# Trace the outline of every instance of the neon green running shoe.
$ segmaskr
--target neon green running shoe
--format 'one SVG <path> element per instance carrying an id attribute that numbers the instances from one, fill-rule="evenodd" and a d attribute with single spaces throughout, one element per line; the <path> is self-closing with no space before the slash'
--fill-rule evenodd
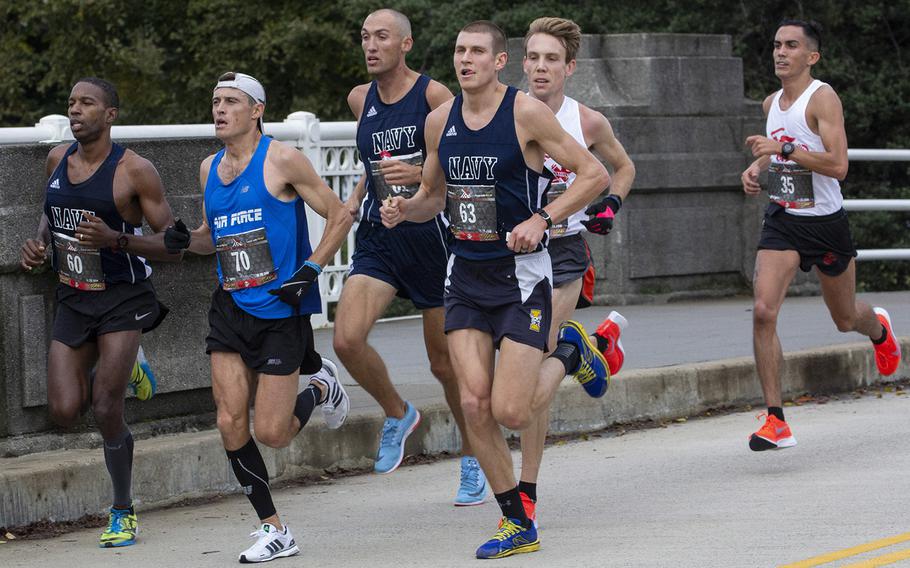
<path id="1" fill-rule="evenodd" d="M 99 546 L 103 548 L 121 547 L 128 546 L 135 544 L 139 530 L 138 519 L 132 508 L 128 509 L 121 509 L 111 508 L 109 518 L 109 523 L 107 529 L 101 534 L 100 539 Z"/>
<path id="2" fill-rule="evenodd" d="M 136 360 L 133 367 L 128 385 L 131 392 L 140 400 L 145 401 L 151 399 L 154 395 L 157 389 L 157 383 L 148 361 L 145 356 L 141 345 L 138 351 Z"/>

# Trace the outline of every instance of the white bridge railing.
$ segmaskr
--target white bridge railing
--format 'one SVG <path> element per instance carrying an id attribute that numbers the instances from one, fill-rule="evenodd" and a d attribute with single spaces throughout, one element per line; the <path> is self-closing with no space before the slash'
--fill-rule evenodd
<path id="1" fill-rule="evenodd" d="M 356 122 L 320 122 L 314 114 L 306 112 L 294 112 L 282 122 L 268 122 L 263 125 L 265 133 L 277 140 L 292 144 L 306 155 L 329 186 L 344 200 L 349 196 L 364 169 L 356 153 Z M 34 127 L 18 128 L 0 128 L 0 144 L 46 143 L 51 144 L 74 140 L 67 116 L 51 115 L 43 118 Z M 327 305 L 338 301 L 344 280 L 350 268 L 350 260 L 354 250 L 354 231 L 350 231 L 345 243 L 330 265 L 325 267 L 320 279 L 323 313 L 312 318 L 313 327 L 328 326 Z M 115 126 L 111 129 L 114 140 L 137 139 L 215 138 L 214 124 L 189 124 L 185 125 L 161 125 Z M 322 236 L 325 220 L 307 207 L 307 216 L 310 240 L 315 245 Z"/>
<path id="2" fill-rule="evenodd" d="M 892 200 L 880 199 L 845 199 L 843 205 L 846 211 L 910 211 L 910 199 L 896 199 Z M 910 161 L 910 150 L 894 149 L 848 149 L 848 157 L 850 161 L 901 161 L 906 162 Z M 857 261 L 890 260 L 910 260 L 910 249 L 858 249 Z"/>

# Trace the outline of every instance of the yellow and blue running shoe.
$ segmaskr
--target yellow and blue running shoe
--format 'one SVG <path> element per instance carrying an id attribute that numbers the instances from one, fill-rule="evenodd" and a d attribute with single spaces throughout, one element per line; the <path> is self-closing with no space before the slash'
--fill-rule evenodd
<path id="1" fill-rule="evenodd" d="M 139 400 L 144 401 L 148 400 L 153 397 L 157 389 L 157 383 L 148 361 L 145 356 L 142 347 L 140 346 L 137 353 L 137 357 L 133 367 L 128 385 L 129 389 Z"/>
<path id="2" fill-rule="evenodd" d="M 109 518 L 109 523 L 107 529 L 101 534 L 99 546 L 103 548 L 121 547 L 134 545 L 139 531 L 138 519 L 133 509 L 123 509 L 111 508 Z"/>
<path id="3" fill-rule="evenodd" d="M 479 547 L 476 552 L 476 559 L 493 559 L 506 557 L 514 554 L 525 553 L 536 551 L 540 548 L 540 544 L 536 528 L 532 525 L 526 529 L 514 520 L 503 516 L 498 530 L 491 539 Z"/>
<path id="4" fill-rule="evenodd" d="M 567 342 L 575 346 L 579 353 L 579 363 L 577 368 L 571 373 L 584 388 L 588 395 L 595 398 L 602 397 L 608 389 L 610 378 L 610 370 L 604 355 L 599 351 L 588 335 L 581 324 L 575 321 L 568 320 L 560 326 L 557 342 Z"/>

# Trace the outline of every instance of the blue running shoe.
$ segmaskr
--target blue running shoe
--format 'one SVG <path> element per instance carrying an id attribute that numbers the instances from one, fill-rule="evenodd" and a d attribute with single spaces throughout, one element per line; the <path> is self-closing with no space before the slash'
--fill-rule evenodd
<path id="1" fill-rule="evenodd" d="M 141 346 L 139 346 L 135 363 L 133 367 L 128 385 L 129 389 L 138 399 L 143 401 L 148 400 L 153 397 L 157 389 L 157 383 L 148 361 Z"/>
<path id="2" fill-rule="evenodd" d="M 506 557 L 515 554 L 532 552 L 539 550 L 540 544 L 536 528 L 532 525 L 526 529 L 512 519 L 503 517 L 498 530 L 491 539 L 479 547 L 476 552 L 476 559 L 493 559 Z"/>
<path id="3" fill-rule="evenodd" d="M 610 378 L 609 367 L 603 355 L 591 340 L 581 324 L 570 319 L 560 326 L 557 342 L 567 342 L 577 347 L 579 354 L 579 365 L 572 373 L 577 381 L 583 386 L 588 395 L 595 398 L 602 397 L 608 389 Z"/>
<path id="4" fill-rule="evenodd" d="M 487 484 L 485 476 L 476 458 L 471 456 L 463 456 L 461 459 L 461 473 L 460 486 L 454 502 L 454 506 L 470 506 L 482 504 L 485 500 L 487 493 Z"/>
<path id="5" fill-rule="evenodd" d="M 407 438 L 419 425 L 421 418 L 419 411 L 406 401 L 406 412 L 404 417 L 400 419 L 389 417 L 385 419 L 381 435 L 380 443 L 374 467 L 375 472 L 381 474 L 388 474 L 397 469 L 403 459 L 405 442 Z"/>

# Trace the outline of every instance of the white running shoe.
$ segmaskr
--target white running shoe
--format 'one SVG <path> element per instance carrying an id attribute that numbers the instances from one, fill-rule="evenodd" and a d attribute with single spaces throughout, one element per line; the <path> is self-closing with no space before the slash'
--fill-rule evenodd
<path id="1" fill-rule="evenodd" d="M 284 526 L 284 530 L 280 531 L 270 523 L 263 523 L 260 529 L 251 533 L 250 537 L 256 537 L 257 541 L 249 548 L 241 553 L 239 557 L 239 563 L 253 563 L 266 562 L 277 558 L 291 556 L 299 553 L 299 549 L 287 525 Z"/>
<path id="2" fill-rule="evenodd" d="M 343 386 L 338 378 L 338 372 L 336 364 L 328 359 L 322 357 L 322 368 L 310 378 L 326 386 L 326 399 L 321 406 L 324 419 L 328 429 L 339 429 L 346 419 L 350 408 L 350 400 Z"/>

